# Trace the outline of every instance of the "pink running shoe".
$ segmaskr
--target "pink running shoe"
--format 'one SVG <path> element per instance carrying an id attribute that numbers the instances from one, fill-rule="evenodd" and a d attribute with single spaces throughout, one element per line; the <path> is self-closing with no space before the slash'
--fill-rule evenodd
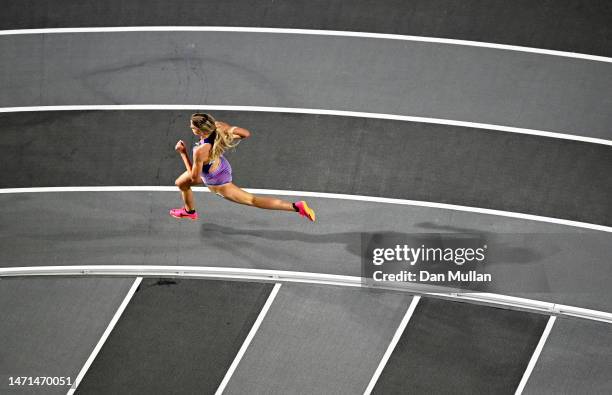
<path id="1" fill-rule="evenodd" d="M 171 209 L 169 212 L 170 215 L 176 218 L 188 218 L 192 220 L 197 220 L 198 216 L 197 212 L 192 213 L 192 214 L 188 213 L 184 207 L 180 208 Z"/>
<path id="2" fill-rule="evenodd" d="M 299 214 L 304 217 L 308 218 L 309 220 L 314 222 L 316 219 L 316 215 L 314 211 L 309 207 L 305 201 L 299 201 L 294 203 L 295 205 L 299 210 Z"/>

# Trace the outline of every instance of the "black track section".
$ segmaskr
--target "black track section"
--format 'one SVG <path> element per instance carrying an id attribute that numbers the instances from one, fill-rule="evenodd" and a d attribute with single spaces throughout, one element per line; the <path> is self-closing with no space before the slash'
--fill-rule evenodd
<path id="1" fill-rule="evenodd" d="M 91 0 L 61 0 L 50 2 L 1 0 L 0 29 L 125 26 L 233 26 L 338 30 L 425 36 L 488 42 L 612 56 L 612 3 L 605 1 L 575 0 L 461 0 L 385 0 L 342 0 L 322 1 L 298 0 L 252 3 L 246 0 L 213 1 L 209 0 L 110 0 L 102 2 Z"/>

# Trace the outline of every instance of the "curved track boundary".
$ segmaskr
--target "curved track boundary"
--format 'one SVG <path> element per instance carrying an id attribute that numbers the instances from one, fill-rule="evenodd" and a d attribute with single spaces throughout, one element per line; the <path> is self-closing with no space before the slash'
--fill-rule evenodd
<path id="1" fill-rule="evenodd" d="M 293 196 L 336 199 L 380 203 L 432 208 L 475 213 L 528 220 L 587 229 L 612 233 L 612 227 L 601 225 L 522 213 L 442 203 L 369 196 L 314 192 L 244 188 L 243 189 L 253 194 Z M 177 192 L 177 188 L 173 186 L 90 186 L 86 187 L 44 187 L 22 188 L 0 188 L 0 194 L 37 193 L 87 192 Z M 194 192 L 211 192 L 205 187 L 191 187 Z"/>
<path id="2" fill-rule="evenodd" d="M 376 113 L 334 110 L 298 108 L 249 106 L 219 105 L 195 105 L 191 104 L 179 105 L 146 105 L 78 105 L 44 106 L 4 107 L 0 107 L 0 113 L 59 111 L 115 111 L 138 110 L 142 111 L 153 110 L 181 110 L 192 111 L 196 110 L 221 111 L 236 111 L 322 115 L 327 115 L 400 121 L 444 125 L 498 131 L 536 136 L 569 140 L 612 146 L 612 140 L 562 133 L 492 124 L 479 123 L 447 119 Z"/>
<path id="3" fill-rule="evenodd" d="M 286 271 L 244 268 L 202 267 L 184 266 L 115 265 L 76 265 L 74 266 L 43 266 L 4 268 L 0 269 L 0 277 L 31 276 L 98 276 L 177 277 L 194 278 L 293 283 L 299 283 L 351 287 L 365 287 L 362 277 L 305 272 Z M 405 292 L 418 295 L 479 304 L 543 314 L 583 318 L 589 320 L 599 321 L 612 324 L 612 313 L 510 296 L 488 293 L 445 292 L 442 287 L 427 286 L 422 284 L 399 285 L 395 286 L 385 284 L 371 288 Z"/>
<path id="4" fill-rule="evenodd" d="M 65 28 L 26 29 L 4 30 L 0 31 L 0 36 L 9 35 L 60 34 L 75 33 L 105 33 L 128 32 L 227 32 L 308 35 L 366 38 L 422 42 L 430 43 L 467 46 L 512 51 L 531 53 L 612 63 L 612 58 L 608 57 L 579 53 L 511 45 L 465 40 L 430 37 L 393 34 L 309 29 L 249 27 L 201 26 L 127 26 L 125 27 L 99 27 Z"/>

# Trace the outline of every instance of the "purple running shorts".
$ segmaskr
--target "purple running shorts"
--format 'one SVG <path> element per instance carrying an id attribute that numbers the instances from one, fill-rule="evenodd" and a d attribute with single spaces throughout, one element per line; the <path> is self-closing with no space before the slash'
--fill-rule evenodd
<path id="1" fill-rule="evenodd" d="M 205 185 L 216 186 L 226 184 L 232 181 L 232 169 L 230 164 L 224 156 L 220 156 L 220 163 L 217 168 L 213 171 L 207 174 L 202 173 L 201 177 Z"/>

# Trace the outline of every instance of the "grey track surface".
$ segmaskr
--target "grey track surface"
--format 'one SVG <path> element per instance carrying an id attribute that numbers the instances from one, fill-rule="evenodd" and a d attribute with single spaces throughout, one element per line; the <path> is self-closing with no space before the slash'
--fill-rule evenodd
<path id="1" fill-rule="evenodd" d="M 345 117 L 243 112 L 214 112 L 219 118 L 248 128 L 254 133 L 252 138 L 240 144 L 235 155 L 229 154 L 236 184 L 246 187 L 342 193 L 438 202 L 534 214 L 612 226 L 612 178 L 608 176 L 612 165 L 612 149 L 608 146 L 502 132 L 406 122 Z M 190 111 L 118 111 L 58 112 L 0 114 L 0 141 L 6 164 L 0 182 L 3 187 L 115 185 L 171 185 L 184 168 L 173 148 L 177 139 L 189 140 L 193 136 L 187 127 Z"/>
<path id="2" fill-rule="evenodd" d="M 11 36 L 0 37 L 0 50 L 4 57 L 0 65 L 0 106 L 80 105 L 91 104 L 202 104 L 297 107 L 399 114 L 488 123 L 597 137 L 609 138 L 612 119 L 612 64 L 519 52 L 441 44 L 357 38 L 243 33 L 189 32 L 134 32 Z"/>
<path id="3" fill-rule="evenodd" d="M 485 1 L 479 0 L 460 1 L 446 0 L 394 0 L 390 1 L 358 0 L 309 1 L 305 0 L 259 3 L 254 7 L 247 0 L 230 0 L 219 2 L 208 0 L 174 0 L 170 2 L 158 0 L 110 0 L 102 3 L 91 0 L 58 0 L 51 4 L 28 0 L 17 2 L 6 0 L 0 2 L 3 12 L 0 16 L 0 29 L 26 28 L 154 25 L 203 26 L 243 26 L 343 30 L 431 36 L 458 39 L 484 41 L 589 53 L 612 56 L 611 30 L 612 8 L 607 1 L 569 0 L 518 1 L 494 0 Z"/>
<path id="4" fill-rule="evenodd" d="M 373 394 L 424 393 L 446 394 L 514 394 L 548 319 L 542 316 L 486 307 L 427 299 L 421 299 L 408 325 L 383 371 L 374 389 Z"/>
<path id="5" fill-rule="evenodd" d="M 360 276 L 360 232 L 388 232 L 404 236 L 409 244 L 420 245 L 419 234 L 452 232 L 481 234 L 483 244 L 488 244 L 488 269 L 497 280 L 488 291 L 608 311 L 612 311 L 612 296 L 609 285 L 609 258 L 612 254 L 611 234 L 551 224 L 446 210 L 329 199 L 307 199 L 317 211 L 318 222 L 311 223 L 291 213 L 260 210 L 228 202 L 210 193 L 196 193 L 197 204 L 201 217 L 200 221 L 180 221 L 168 216 L 168 208 L 180 206 L 180 197 L 178 192 L 66 193 L 8 194 L 0 195 L 0 221 L 3 225 L 1 235 L 3 246 L 0 250 L 0 261 L 5 267 L 51 265 L 180 265 L 258 268 Z"/>
<path id="6" fill-rule="evenodd" d="M 363 393 L 413 297 L 404 294 L 375 292 L 362 289 L 347 289 L 302 285 L 283 285 L 263 323 L 233 375 L 224 394 L 352 394 Z"/>
<path id="7" fill-rule="evenodd" d="M 607 324 L 558 318 L 555 324 L 523 393 L 527 395 L 546 394 L 612 394 L 612 377 L 610 370 L 612 363 L 612 328 Z"/>
<path id="8" fill-rule="evenodd" d="M 212 104 L 299 107 L 415 115 L 514 126 L 611 139 L 612 69 L 608 63 L 470 47 L 385 40 L 269 34 L 201 33 L 123 33 L 0 37 L 0 106 L 84 104 Z M 166 209 L 180 204 L 176 193 L 127 193 L 123 194 L 56 194 L 0 196 L 0 261 L 3 265 L 124 264 L 237 266 L 359 275 L 359 236 L 361 231 L 392 231 L 418 242 L 417 232 L 476 232 L 490 247 L 490 269 L 500 281 L 486 290 L 610 311 L 612 304 L 609 281 L 610 234 L 571 228 L 440 210 L 312 199 L 320 220 L 314 225 L 287 214 L 264 212 L 229 204 L 210 195 L 198 196 L 204 219 L 198 223 L 172 222 Z M 538 214 L 611 225 L 610 149 L 604 147 L 465 129 L 320 117 L 278 116 L 227 113 L 229 120 L 268 134 L 233 158 L 237 181 L 244 186 L 363 194 L 439 201 Z M 0 1 L 0 28 L 132 25 L 222 25 L 330 29 L 423 35 L 503 43 L 612 56 L 611 4 L 581 0 L 454 1 L 438 0 L 328 2 L 296 0 L 245 7 L 245 0 L 211 1 L 110 0 L 103 4 L 62 0 L 49 4 Z M 270 285 L 180 280 L 141 291 L 118 327 L 82 385 L 81 392 L 202 392 L 202 382 L 213 392 L 269 292 Z M 272 386 L 257 373 L 294 368 L 294 377 L 273 382 L 284 389 L 299 381 L 307 390 L 355 388 L 359 379 L 364 383 L 375 360 L 354 358 L 374 345 L 384 345 L 400 315 L 392 313 L 402 295 L 322 287 L 287 286 L 279 299 L 232 384 L 240 392 L 252 378 L 264 392 Z M 103 118 L 93 113 L 31 117 L 23 113 L 0 118 L 0 124 L 15 128 L 0 140 L 0 148 L 10 163 L 0 180 L 7 186 L 106 185 L 169 185 L 180 169 L 170 148 L 186 117 L 162 111 L 153 131 L 147 119 L 108 113 L 126 122 L 96 123 Z M 514 388 L 546 318 L 526 314 L 424 299 L 399 348 L 408 356 L 391 360 L 378 388 L 406 390 L 402 380 L 413 379 L 408 387 L 490 393 Z M 7 374 L 76 375 L 133 279 L 4 279 L 0 281 L 0 337 L 12 336 L 0 353 L 0 378 L 6 383 Z M 611 392 L 609 326 L 559 319 L 525 392 L 531 393 Z M 200 340 L 207 319 L 223 327 L 210 342 Z M 327 328 L 334 336 L 312 338 L 312 327 Z M 297 170 L 312 169 L 316 176 L 304 181 Z M 279 363 L 262 352 L 270 349 L 285 358 Z M 334 378 L 339 368 L 329 365 L 334 360 L 347 374 Z M 356 347 L 341 329 L 361 340 Z M 362 320 L 366 312 L 380 320 Z"/>
<path id="9" fill-rule="evenodd" d="M 70 377 L 73 382 L 135 280 L 127 278 L 81 278 L 77 279 L 65 278 L 29 278 L 27 279 L 0 279 L 0 337 L 2 341 L 0 355 L 0 393 L 33 394 L 65 394 L 69 387 L 50 386 L 16 387 L 9 387 L 9 376 L 47 376 Z"/>
<path id="10" fill-rule="evenodd" d="M 187 393 L 213 394 L 219 385 L 257 317 L 272 288 L 271 284 L 246 283 L 219 281 L 145 279 L 84 378 L 76 393 L 85 394 L 155 394 Z"/>

